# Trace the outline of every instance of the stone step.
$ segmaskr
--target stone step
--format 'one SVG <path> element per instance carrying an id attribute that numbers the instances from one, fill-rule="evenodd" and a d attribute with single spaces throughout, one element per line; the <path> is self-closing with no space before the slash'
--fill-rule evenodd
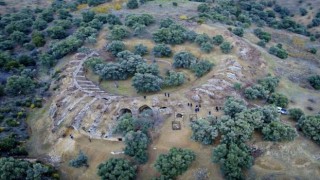
<path id="1" fill-rule="evenodd" d="M 80 86 L 84 88 L 85 87 L 98 87 L 96 85 L 92 84 L 79 84 Z"/>
<path id="2" fill-rule="evenodd" d="M 85 78 L 85 76 L 83 75 L 76 75 L 75 78 Z"/>
<path id="3" fill-rule="evenodd" d="M 100 90 L 100 88 L 96 87 L 83 87 L 84 90 Z"/>
<path id="4" fill-rule="evenodd" d="M 93 98 L 90 102 L 86 104 L 82 110 L 76 115 L 72 124 L 73 127 L 78 130 L 80 127 L 85 116 L 87 112 L 91 107 L 91 106 L 97 99 L 98 98 Z"/>

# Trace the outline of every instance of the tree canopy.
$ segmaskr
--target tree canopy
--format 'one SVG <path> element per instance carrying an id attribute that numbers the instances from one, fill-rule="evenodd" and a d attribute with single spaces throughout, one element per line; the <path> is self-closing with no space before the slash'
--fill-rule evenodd
<path id="1" fill-rule="evenodd" d="M 200 60 L 202 61 L 198 61 L 198 62 L 191 65 L 191 70 L 195 73 L 196 77 L 200 78 L 201 77 L 207 73 L 211 70 L 214 64 L 207 60 Z"/>
<path id="2" fill-rule="evenodd" d="M 241 112 L 247 109 L 247 108 L 244 101 L 242 99 L 238 99 L 231 97 L 227 99 L 224 104 L 224 112 L 227 116 L 228 115 L 232 117 L 235 117 L 236 114 Z"/>
<path id="3" fill-rule="evenodd" d="M 196 156 L 194 152 L 188 149 L 177 148 L 173 147 L 175 148 L 171 148 L 168 154 L 163 154 L 159 155 L 155 163 L 155 167 L 161 174 L 170 178 L 174 178 L 179 175 L 183 174 L 189 167 L 194 160 L 195 160 Z"/>
<path id="4" fill-rule="evenodd" d="M 69 161 L 69 165 L 75 168 L 79 168 L 83 166 L 88 166 L 88 158 L 81 150 L 76 158 Z"/>
<path id="5" fill-rule="evenodd" d="M 312 87 L 317 90 L 320 90 L 320 75 L 313 75 L 315 76 L 310 76 L 308 79 L 309 82 Z"/>
<path id="6" fill-rule="evenodd" d="M 222 134 L 222 142 L 226 143 L 237 142 L 244 142 L 251 139 L 254 129 L 254 127 L 249 124 L 245 119 L 240 119 L 232 118 L 229 116 L 222 116 L 218 122 L 217 125 L 218 128 L 220 133 Z"/>
<path id="7" fill-rule="evenodd" d="M 11 157 L 9 158 L 0 158 L 0 179 L 3 180 L 25 179 L 32 179 L 36 180 L 47 179 L 54 179 L 47 175 L 51 173 L 52 173 L 52 168 L 50 168 L 39 163 L 34 164 L 24 160 L 15 159 Z"/>
<path id="8" fill-rule="evenodd" d="M 161 90 L 161 87 L 163 83 L 163 80 L 157 76 L 156 76 L 152 74 L 147 74 L 149 73 L 143 74 L 137 73 L 133 76 L 132 81 L 132 86 L 136 89 L 138 93 L 143 92 L 156 92 Z"/>
<path id="9" fill-rule="evenodd" d="M 111 179 L 123 179 L 132 180 L 136 179 L 137 168 L 136 166 L 131 164 L 128 160 L 120 158 L 110 158 L 110 159 L 103 163 L 102 163 L 98 166 L 98 170 L 97 174 L 104 180 Z"/>
<path id="10" fill-rule="evenodd" d="M 135 131 L 131 131 L 127 133 L 125 137 L 125 144 L 126 146 L 124 150 L 125 154 L 134 158 L 138 163 L 143 164 L 147 162 L 148 160 L 148 151 L 147 153 L 149 141 L 147 135 L 140 131 L 134 132 Z"/>
<path id="11" fill-rule="evenodd" d="M 220 165 L 221 170 L 227 179 L 244 179 L 243 175 L 242 170 L 250 168 L 253 164 L 254 159 L 253 158 L 250 153 L 250 151 L 246 144 L 242 143 L 231 143 L 229 144 L 221 144 L 214 148 L 213 152 L 212 159 L 214 163 L 219 163 Z"/>
<path id="12" fill-rule="evenodd" d="M 272 122 L 263 127 L 262 131 L 263 137 L 265 140 L 274 141 L 292 141 L 297 135 L 297 131 L 296 133 L 295 129 L 288 125 L 284 124 L 279 121 L 272 121 Z"/>
<path id="13" fill-rule="evenodd" d="M 179 52 L 174 55 L 174 58 L 173 67 L 178 68 L 190 68 L 192 64 L 196 63 L 197 60 L 195 56 L 189 52 L 183 51 L 181 52 Z"/>
<path id="14" fill-rule="evenodd" d="M 192 134 L 191 139 L 202 143 L 203 144 L 208 145 L 212 144 L 215 139 L 218 135 L 218 132 L 217 127 L 212 124 L 214 122 L 210 122 L 206 119 L 199 119 L 197 120 L 192 122 L 191 124 Z"/>
<path id="15" fill-rule="evenodd" d="M 35 85 L 31 78 L 30 77 L 20 76 L 13 75 L 7 79 L 7 81 L 5 89 L 6 93 L 10 95 L 25 95 L 30 93 L 34 91 L 35 89 Z"/>
<path id="16" fill-rule="evenodd" d="M 304 135 L 313 140 L 319 144 L 320 144 L 320 115 L 315 115 L 317 116 L 303 116 L 299 119 L 298 124 L 299 129 L 301 129 L 304 134 Z"/>
<path id="17" fill-rule="evenodd" d="M 166 28 L 162 28 L 158 29 L 154 34 L 153 32 L 153 39 L 156 43 L 175 44 L 182 44 L 186 39 L 186 35 L 185 33 L 187 32 L 185 28 L 180 25 L 175 24 L 171 24 L 170 26 Z"/>

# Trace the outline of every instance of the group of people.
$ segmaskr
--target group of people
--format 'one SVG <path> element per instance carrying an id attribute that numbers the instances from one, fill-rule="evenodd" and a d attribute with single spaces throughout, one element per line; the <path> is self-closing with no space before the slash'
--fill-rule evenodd
<path id="1" fill-rule="evenodd" d="M 201 105 L 202 104 L 199 104 L 195 106 L 195 111 L 196 113 L 200 111 Z M 187 103 L 188 107 L 192 107 L 194 105 L 191 103 Z"/>

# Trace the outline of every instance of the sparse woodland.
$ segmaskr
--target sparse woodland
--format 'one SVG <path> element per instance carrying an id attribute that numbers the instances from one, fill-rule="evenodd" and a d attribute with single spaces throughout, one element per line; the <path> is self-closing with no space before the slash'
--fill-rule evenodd
<path id="1" fill-rule="evenodd" d="M 12 1 L 0 0 L 0 179 L 51 179 L 78 178 L 65 175 L 66 172 L 84 173 L 86 177 L 95 174 L 92 178 L 111 179 L 140 179 L 146 177 L 159 180 L 182 179 L 195 173 L 196 179 L 212 179 L 217 172 L 226 179 L 271 178 L 270 174 L 263 176 L 252 169 L 259 156 L 263 156 L 263 147 L 290 146 L 298 140 L 309 141 L 319 146 L 320 142 L 320 72 L 319 67 L 320 14 L 319 7 L 312 7 L 311 1 L 302 0 L 289 4 L 279 0 L 244 1 L 218 0 L 213 1 L 197 0 L 184 1 L 138 0 L 119 1 L 107 0 L 54 0 L 48 6 L 32 5 L 16 9 Z M 68 151 L 60 158 L 60 165 L 50 162 L 43 150 L 36 161 L 28 160 L 37 157 L 28 141 L 33 138 L 32 128 L 42 116 L 52 110 L 50 103 L 57 101 L 57 109 L 69 100 L 55 100 L 55 96 L 62 94 L 75 87 L 64 89 L 63 83 L 72 73 L 66 73 L 74 55 L 88 57 L 77 71 L 83 72 L 82 81 L 90 81 L 93 89 L 98 89 L 113 97 L 128 97 L 127 106 L 135 106 L 142 101 L 149 108 L 139 109 L 137 113 L 118 111 L 114 118 L 102 118 L 103 114 L 94 117 L 93 123 L 98 124 L 107 119 L 113 122 L 101 125 L 106 129 L 100 137 L 91 139 L 90 129 L 96 126 L 82 127 L 83 131 L 89 132 L 89 141 L 95 143 L 106 138 L 118 138 L 120 145 L 115 146 L 117 154 L 108 159 L 95 157 L 88 151 L 81 150 L 84 146 L 77 144 L 77 154 Z M 166 122 L 175 123 L 178 111 L 185 113 L 180 124 L 187 142 L 180 146 L 156 146 L 157 141 L 165 135 L 160 132 Z M 38 143 L 50 149 L 52 144 L 67 139 L 74 143 L 83 137 L 63 134 L 59 129 L 72 127 L 72 123 L 62 124 L 55 129 L 44 134 L 54 134 L 57 129 L 56 137 Z M 82 104 L 73 100 L 74 105 L 66 108 L 70 114 L 77 112 L 72 122 L 85 113 L 83 109 L 91 109 L 91 104 L 80 110 L 74 110 L 75 105 Z M 216 164 L 221 168 L 216 172 L 203 171 L 199 165 L 205 159 L 209 163 Z M 191 148 L 201 146 L 207 152 L 209 148 L 211 158 Z M 109 102 L 116 103 L 92 93 L 82 98 L 104 99 Z M 99 108 L 106 114 L 111 113 L 108 103 Z M 41 132 L 47 131 L 52 125 L 49 121 L 40 122 L 47 125 Z M 188 114 L 199 113 L 196 119 L 190 120 Z M 309 179 L 303 175 L 294 174 L 296 179 Z M 99 165 L 92 163 L 99 158 Z M 62 116 L 66 114 L 60 112 L 55 116 Z M 159 112 L 168 114 L 160 117 Z M 225 91 L 222 98 L 219 91 Z M 112 146 L 112 143 L 106 144 L 100 146 Z M 230 66 L 230 58 L 235 65 Z M 150 171 L 150 176 L 144 175 Z M 159 15 L 164 11 L 165 16 Z M 8 9 L 2 12 L 3 7 Z"/>

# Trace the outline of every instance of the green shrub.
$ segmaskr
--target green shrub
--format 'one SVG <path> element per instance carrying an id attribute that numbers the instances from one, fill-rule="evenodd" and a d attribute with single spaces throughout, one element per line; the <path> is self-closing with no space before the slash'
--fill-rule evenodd
<path id="1" fill-rule="evenodd" d="M 315 48 L 311 48 L 309 51 L 310 53 L 315 54 L 317 53 L 317 49 Z"/>
<path id="2" fill-rule="evenodd" d="M 140 14 L 142 15 L 134 14 L 130 14 L 126 16 L 125 21 L 125 25 L 132 28 L 138 24 L 146 26 L 148 26 L 155 22 L 154 17 L 152 15 L 148 14 Z"/>
<path id="3" fill-rule="evenodd" d="M 265 47 L 266 46 L 266 42 L 263 40 L 260 41 L 256 44 L 260 46 L 262 47 Z"/>
<path id="4" fill-rule="evenodd" d="M 213 42 L 215 45 L 219 45 L 223 43 L 224 41 L 224 39 L 222 35 L 215 35 L 217 36 L 213 37 Z"/>
<path id="5" fill-rule="evenodd" d="M 174 58 L 173 67 L 178 68 L 190 68 L 192 64 L 196 63 L 197 60 L 194 55 L 189 52 L 181 51 L 183 52 L 176 53 L 174 56 Z"/>
<path id="6" fill-rule="evenodd" d="M 147 54 L 148 54 L 148 50 L 147 46 L 144 46 L 143 44 L 139 44 L 135 46 L 134 49 L 134 54 L 141 55 L 139 56 L 143 56 Z"/>
<path id="7" fill-rule="evenodd" d="M 157 64 L 152 64 L 142 63 L 138 65 L 137 68 L 137 73 L 144 74 L 151 74 L 157 76 L 158 76 L 160 72 L 159 73 L 159 68 Z"/>
<path id="8" fill-rule="evenodd" d="M 123 135 L 126 135 L 128 132 L 133 131 L 135 130 L 134 126 L 134 122 L 133 122 L 134 120 L 131 114 L 127 113 L 119 117 L 117 126 L 116 127 L 114 131 L 114 133 L 119 133 Z"/>
<path id="9" fill-rule="evenodd" d="M 127 133 L 125 137 L 125 144 L 126 146 L 124 150 L 124 153 L 129 156 L 134 158 L 139 164 L 143 164 L 147 162 L 148 160 L 148 148 L 149 140 L 146 134 L 145 134 L 140 131 L 136 132 L 131 131 Z"/>
<path id="10" fill-rule="evenodd" d="M 136 9 L 140 6 L 139 5 L 137 0 L 129 0 L 127 4 L 127 8 L 130 9 Z"/>
<path id="11" fill-rule="evenodd" d="M 215 163 L 219 163 L 220 164 L 220 168 L 227 180 L 228 179 L 244 179 L 243 170 L 244 169 L 249 169 L 253 164 L 254 160 L 255 159 L 251 156 L 249 147 L 244 143 L 232 143 L 228 144 L 221 144 L 217 146 L 217 147 L 213 149 L 212 157 L 212 161 Z"/>
<path id="12" fill-rule="evenodd" d="M 283 46 L 278 47 L 280 46 L 275 47 L 277 46 L 272 46 L 271 48 L 270 46 L 269 53 L 278 57 L 282 59 L 286 59 L 288 56 L 288 54 L 286 50 L 281 47 Z"/>
<path id="13" fill-rule="evenodd" d="M 312 140 L 313 140 L 319 144 L 320 144 L 320 125 L 319 127 L 320 121 L 320 115 L 315 115 L 317 116 L 303 116 L 299 119 L 298 123 L 298 127 L 301 129 L 305 136 L 306 136 Z"/>
<path id="14" fill-rule="evenodd" d="M 228 115 L 232 117 L 235 117 L 236 114 L 241 112 L 247 109 L 247 108 L 244 101 L 241 99 L 236 99 L 232 97 L 228 98 L 224 104 L 224 112 L 227 116 Z"/>
<path id="15" fill-rule="evenodd" d="M 308 11 L 307 10 L 303 8 L 299 8 L 300 14 L 302 16 L 304 16 L 308 14 Z"/>
<path id="16" fill-rule="evenodd" d="M 76 158 L 69 161 L 69 166 L 76 168 L 79 168 L 84 166 L 88 166 L 88 157 L 81 151 L 80 151 L 78 156 Z"/>
<path id="17" fill-rule="evenodd" d="M 226 54 L 230 53 L 233 47 L 229 42 L 223 42 L 220 46 L 221 51 L 225 54 Z"/>
<path id="18" fill-rule="evenodd" d="M 243 37 L 244 31 L 242 28 L 234 28 L 232 31 L 234 34 L 240 37 Z"/>
<path id="19" fill-rule="evenodd" d="M 195 74 L 197 78 L 201 77 L 205 74 L 209 72 L 212 68 L 213 67 L 213 63 L 212 63 L 207 60 L 201 60 L 203 61 L 198 61 L 198 62 L 191 65 L 191 69 Z"/>
<path id="20" fill-rule="evenodd" d="M 197 11 L 202 13 L 206 13 L 210 11 L 210 6 L 209 8 L 208 4 L 200 4 L 199 6 L 198 4 Z"/>
<path id="21" fill-rule="evenodd" d="M 167 45 L 163 44 L 159 44 L 155 45 L 152 51 L 155 57 L 170 57 L 172 53 L 172 52 L 171 48 Z"/>
<path id="22" fill-rule="evenodd" d="M 201 143 L 205 145 L 209 145 L 212 144 L 215 139 L 218 135 L 218 131 L 216 127 L 211 124 L 207 119 L 198 119 L 198 120 L 191 122 L 192 135 L 191 138 L 192 139 Z"/>
<path id="23" fill-rule="evenodd" d="M 281 80 L 277 77 L 269 76 L 266 77 L 258 80 L 258 85 L 259 83 L 262 87 L 263 85 L 263 88 L 271 93 L 272 93 L 276 90 L 275 89 L 278 85 L 280 81 Z"/>
<path id="24" fill-rule="evenodd" d="M 212 51 L 213 47 L 213 45 L 211 43 L 207 42 L 206 43 L 202 43 L 200 48 L 201 50 L 202 51 L 206 53 L 210 53 Z"/>
<path id="25" fill-rule="evenodd" d="M 310 76 L 308 79 L 309 82 L 312 87 L 317 90 L 320 90 L 320 75 L 313 75 L 315 76 Z"/>
<path id="26" fill-rule="evenodd" d="M 193 41 L 199 45 L 202 45 L 204 43 L 212 43 L 212 40 L 207 34 L 203 33 L 204 34 L 199 34 L 197 35 L 195 40 Z"/>
<path id="27" fill-rule="evenodd" d="M 168 154 L 163 154 L 159 155 L 154 165 L 155 167 L 161 174 L 170 178 L 174 178 L 182 174 L 187 170 L 194 160 L 195 160 L 196 156 L 194 152 L 188 149 L 177 148 L 173 147 L 175 148 L 171 148 Z"/>
<path id="28" fill-rule="evenodd" d="M 64 28 L 60 26 L 53 26 L 49 28 L 48 27 L 47 32 L 49 36 L 50 37 L 54 39 L 62 39 L 66 37 L 67 35 L 67 34 Z"/>
<path id="29" fill-rule="evenodd" d="M 268 102 L 271 104 L 273 104 L 279 107 L 287 107 L 289 102 L 288 98 L 284 95 L 279 93 L 272 93 L 270 97 L 268 98 Z"/>
<path id="30" fill-rule="evenodd" d="M 25 95 L 31 93 L 35 90 L 35 85 L 33 81 L 28 77 L 19 76 L 13 75 L 7 79 L 6 87 L 5 88 L 6 94 L 13 95 L 11 96 L 21 95 Z"/>
<path id="31" fill-rule="evenodd" d="M 115 56 L 120 52 L 125 50 L 125 44 L 121 41 L 113 41 L 107 45 L 106 48 L 107 51 L 112 53 L 113 56 Z"/>
<path id="32" fill-rule="evenodd" d="M 32 35 L 32 42 L 36 47 L 40 47 L 44 46 L 46 42 L 45 39 L 44 35 L 42 33 L 38 32 L 34 32 Z"/>
<path id="33" fill-rule="evenodd" d="M 137 169 L 137 167 L 136 166 L 131 164 L 128 160 L 120 158 L 110 158 L 109 160 L 104 163 L 101 163 L 98 167 L 98 174 L 101 178 L 102 179 L 123 179 L 132 180 L 136 179 Z"/>
<path id="34" fill-rule="evenodd" d="M 246 88 L 244 92 L 244 94 L 246 98 L 251 100 L 260 99 L 264 99 L 268 96 L 269 92 L 269 91 L 266 90 L 262 85 L 258 84 L 257 84 L 250 87 Z"/>
<path id="35" fill-rule="evenodd" d="M 160 78 L 151 74 L 143 74 L 137 73 L 133 76 L 132 81 L 132 86 L 136 89 L 138 93 L 143 92 L 157 92 L 161 90 L 161 87 L 163 83 L 163 80 Z"/>
<path id="36" fill-rule="evenodd" d="M 254 127 L 250 125 L 248 121 L 245 119 L 236 119 L 229 116 L 222 116 L 218 122 L 217 121 L 217 125 L 219 132 L 222 136 L 221 137 L 221 141 L 222 143 L 241 142 L 245 142 L 251 139 L 254 131 Z M 232 117 L 236 117 L 237 113 Z M 241 110 L 240 113 L 244 111 L 245 110 Z M 235 110 L 234 106 L 233 108 L 232 106 L 233 110 Z"/>
<path id="37" fill-rule="evenodd" d="M 166 28 L 162 28 L 158 29 L 154 34 L 153 32 L 153 40 L 157 43 L 176 44 L 180 44 L 184 43 L 187 39 L 186 34 L 187 30 L 183 27 L 181 25 L 173 24 Z"/>
<path id="38" fill-rule="evenodd" d="M 165 18 L 167 19 L 161 19 L 160 22 L 160 28 L 167 28 L 171 26 L 173 24 L 175 24 L 175 21 L 170 18 Z"/>
<path id="39" fill-rule="evenodd" d="M 95 16 L 96 15 L 94 11 L 92 11 L 88 10 L 90 11 L 85 11 L 81 12 L 83 22 L 86 22 L 87 23 L 93 20 Z"/>
<path id="40" fill-rule="evenodd" d="M 270 41 L 271 39 L 271 34 L 261 30 L 262 29 L 258 28 L 254 30 L 254 34 L 260 39 L 265 41 L 266 43 Z"/>
<path id="41" fill-rule="evenodd" d="M 297 135 L 297 133 L 295 130 L 295 129 L 288 125 L 282 123 L 278 121 L 272 121 L 272 122 L 263 127 L 262 131 L 263 137 L 265 140 L 272 141 L 293 141 Z"/>
<path id="42" fill-rule="evenodd" d="M 129 33 L 125 26 L 117 25 L 113 26 L 113 27 L 111 31 L 111 33 L 109 37 L 109 38 L 113 40 L 121 40 L 127 37 L 128 37 Z"/>
<path id="43" fill-rule="evenodd" d="M 291 108 L 293 109 L 289 109 L 289 117 L 294 120 L 297 121 L 303 116 L 304 116 L 304 113 L 301 109 L 297 108 Z"/>
<path id="44" fill-rule="evenodd" d="M 162 84 L 166 87 L 178 86 L 183 84 L 185 80 L 185 77 L 183 73 L 181 72 L 169 71 L 168 70 L 164 79 L 164 84 Z"/>

